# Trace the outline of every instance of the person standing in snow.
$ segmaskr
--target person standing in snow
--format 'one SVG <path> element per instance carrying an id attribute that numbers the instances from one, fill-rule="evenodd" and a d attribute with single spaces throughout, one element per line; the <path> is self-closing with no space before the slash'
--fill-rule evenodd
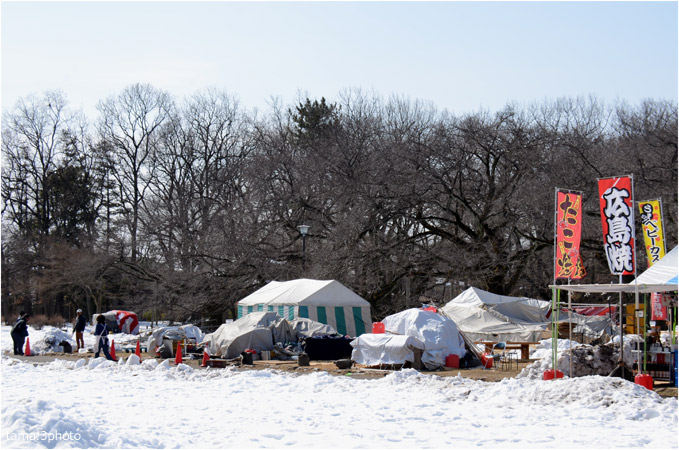
<path id="1" fill-rule="evenodd" d="M 81 348 L 84 348 L 84 344 L 83 333 L 85 329 L 87 321 L 85 317 L 82 313 L 82 309 L 78 309 L 76 312 L 77 314 L 76 321 L 74 327 L 74 332 L 76 337 L 77 349 L 78 352 Z"/>
<path id="2" fill-rule="evenodd" d="M 109 332 L 108 328 L 105 322 L 105 317 L 102 315 L 98 315 L 96 321 L 97 319 L 97 324 L 94 331 L 95 339 L 95 358 L 98 358 L 101 350 L 104 354 L 107 360 L 113 360 L 109 352 L 108 332 Z"/>
<path id="3" fill-rule="evenodd" d="M 29 334 L 27 328 L 27 321 L 31 316 L 28 314 L 23 314 L 18 318 L 11 331 L 11 336 L 13 340 L 14 348 L 14 355 L 24 355 L 23 349 L 25 340 Z"/>

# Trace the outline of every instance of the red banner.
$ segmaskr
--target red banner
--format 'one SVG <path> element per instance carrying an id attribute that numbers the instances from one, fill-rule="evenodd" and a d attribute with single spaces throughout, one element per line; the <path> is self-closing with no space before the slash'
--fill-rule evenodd
<path id="1" fill-rule="evenodd" d="M 651 293 L 651 320 L 660 320 L 667 321 L 667 309 L 663 305 L 663 293 Z"/>
<path id="2" fill-rule="evenodd" d="M 604 244 L 610 270 L 612 274 L 634 275 L 634 215 L 632 181 L 630 176 L 623 177 L 600 179 L 598 181 L 600 206 Z"/>
<path id="3" fill-rule="evenodd" d="M 555 265 L 555 279 L 563 278 L 574 279 L 582 279 L 586 274 L 579 251 L 580 247 L 582 216 L 582 194 L 557 190 L 556 213 L 556 242 Z"/>

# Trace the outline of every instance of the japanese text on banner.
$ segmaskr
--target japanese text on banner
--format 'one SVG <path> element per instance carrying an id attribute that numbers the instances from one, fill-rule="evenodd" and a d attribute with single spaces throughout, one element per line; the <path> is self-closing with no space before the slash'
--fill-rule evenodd
<path id="1" fill-rule="evenodd" d="M 663 223 L 663 219 L 661 213 L 661 207 L 659 199 L 639 202 L 639 206 L 641 223 L 648 260 L 648 267 L 652 266 L 655 262 L 659 261 L 665 254 Z"/>
<path id="2" fill-rule="evenodd" d="M 555 265 L 555 278 L 582 279 L 586 274 L 580 253 L 581 228 L 582 214 L 582 194 L 557 190 L 556 213 L 556 242 Z"/>
<path id="3" fill-rule="evenodd" d="M 599 179 L 599 195 L 604 245 L 606 255 L 611 273 L 616 274 L 629 275 L 634 274 L 634 218 L 632 180 L 630 176 L 613 178 Z"/>

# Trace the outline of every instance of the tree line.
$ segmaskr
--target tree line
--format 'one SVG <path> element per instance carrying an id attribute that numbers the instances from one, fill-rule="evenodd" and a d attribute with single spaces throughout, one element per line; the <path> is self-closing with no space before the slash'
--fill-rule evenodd
<path id="1" fill-rule="evenodd" d="M 587 275 L 583 282 L 611 282 L 603 250 L 596 179 L 633 173 L 636 200 L 662 198 L 668 248 L 676 245 L 677 211 L 677 103 L 670 100 L 647 100 L 633 106 L 622 101 L 609 106 L 595 98 L 564 98 L 526 106 L 508 104 L 498 112 L 482 111 L 456 115 L 421 101 L 345 89 L 333 100 L 305 98 L 290 106 L 274 100 L 266 113 L 245 110 L 229 92 L 210 89 L 181 100 L 150 85 L 134 84 L 98 103 L 98 118 L 91 123 L 82 113 L 69 109 L 65 95 L 57 90 L 21 99 L 2 119 L 2 312 L 5 319 L 21 309 L 48 315 L 71 316 L 78 306 L 88 314 L 116 308 L 133 310 L 148 320 L 195 320 L 233 317 L 236 301 L 270 281 L 300 278 L 337 279 L 371 302 L 375 318 L 420 304 L 422 297 L 442 303 L 471 285 L 499 294 L 548 298 L 553 277 L 555 187 L 584 192 L 582 252 Z M 646 267 L 642 236 L 637 232 L 638 267 Z M 298 225 L 310 225 L 304 254 Z"/>

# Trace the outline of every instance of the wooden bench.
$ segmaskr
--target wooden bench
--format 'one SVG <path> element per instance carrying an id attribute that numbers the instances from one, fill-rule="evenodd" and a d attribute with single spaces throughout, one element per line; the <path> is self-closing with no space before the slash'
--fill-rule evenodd
<path id="1" fill-rule="evenodd" d="M 521 352 L 521 360 L 528 360 L 529 358 L 530 345 L 535 345 L 539 342 L 506 342 L 506 349 L 509 350 L 519 349 Z M 485 345 L 486 352 L 489 353 L 494 345 L 500 341 L 479 341 L 475 344 L 481 344 Z"/>

